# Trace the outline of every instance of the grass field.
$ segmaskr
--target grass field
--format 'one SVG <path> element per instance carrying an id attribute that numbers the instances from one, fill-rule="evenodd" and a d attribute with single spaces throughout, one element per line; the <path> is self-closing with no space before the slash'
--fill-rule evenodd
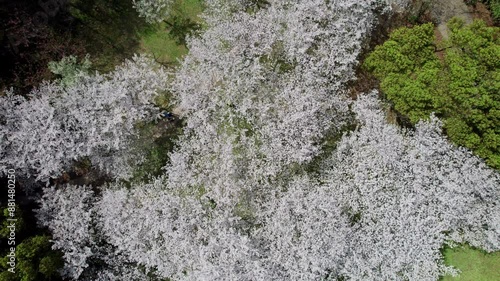
<path id="1" fill-rule="evenodd" d="M 446 276 L 441 279 L 443 281 L 500 281 L 500 252 L 496 252 L 488 254 L 483 251 L 477 250 L 467 246 L 459 247 L 451 249 L 449 248 L 445 250 L 444 255 L 446 264 L 451 265 L 461 270 L 462 273 L 456 277 Z"/>
<path id="2" fill-rule="evenodd" d="M 139 36 L 141 39 L 140 43 L 141 51 L 152 54 L 159 62 L 168 64 L 175 63 L 180 58 L 187 53 L 187 49 L 183 44 L 179 44 L 175 38 L 169 33 L 167 24 L 164 22 L 152 25 L 140 32 Z M 177 0 L 172 8 L 170 17 L 179 17 L 187 19 L 197 23 L 201 23 L 199 16 L 203 10 L 202 0 Z"/>
<path id="3" fill-rule="evenodd" d="M 167 30 L 166 23 L 159 23 L 153 25 L 149 27 L 140 34 L 141 39 L 140 44 L 141 51 L 153 55 L 157 61 L 168 64 L 171 63 L 175 63 L 177 59 L 182 57 L 183 55 L 187 54 L 187 48 L 183 45 L 178 45 L 175 39 L 171 37 Z"/>
<path id="4" fill-rule="evenodd" d="M 165 64 L 175 64 L 187 51 L 186 46 L 172 35 L 172 27 L 164 22 L 153 24 L 146 23 L 144 19 L 139 17 L 130 0 L 94 0 L 90 1 L 82 0 L 75 0 L 70 9 L 71 14 L 76 20 L 74 36 L 85 43 L 86 52 L 91 54 L 92 67 L 101 72 L 109 72 L 135 53 L 148 53 L 154 56 L 158 62 Z M 171 23 L 177 23 L 177 35 L 189 32 L 190 28 L 185 28 L 183 24 L 188 23 L 203 24 L 199 16 L 203 10 L 203 0 L 176 0 L 172 7 L 170 14 L 164 21 Z"/>

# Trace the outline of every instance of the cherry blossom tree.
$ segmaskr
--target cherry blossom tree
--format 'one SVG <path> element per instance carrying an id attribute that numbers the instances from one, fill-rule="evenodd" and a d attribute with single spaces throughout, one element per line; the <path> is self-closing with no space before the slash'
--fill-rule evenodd
<path id="1" fill-rule="evenodd" d="M 38 223 L 43 227 L 47 227 L 51 231 L 54 242 L 53 248 L 63 252 L 65 263 L 61 273 L 65 277 L 74 280 L 97 280 L 101 281 L 108 280 L 150 280 L 150 277 L 126 256 L 122 255 L 118 249 L 106 241 L 103 236 L 102 226 L 105 220 L 101 220 L 94 207 L 97 200 L 91 186 L 76 186 L 67 184 L 58 188 L 52 187 L 44 189 L 41 205 L 37 212 Z"/>
<path id="2" fill-rule="evenodd" d="M 306 163 L 319 154 L 324 133 L 338 131 L 349 122 L 348 97 L 345 88 L 346 83 L 354 78 L 354 68 L 366 35 L 374 21 L 375 1 L 313 1 L 299 1 L 292 4 L 282 1 L 269 1 L 269 5 L 249 15 L 237 0 L 226 6 L 226 1 L 208 1 L 205 19 L 209 28 L 199 37 L 191 38 L 188 42 L 190 51 L 183 61 L 172 85 L 172 91 L 186 119 L 185 136 L 177 151 L 171 155 L 171 162 L 166 171 L 171 182 L 184 189 L 193 186 L 206 186 L 207 193 L 217 193 L 221 205 L 223 200 L 219 195 L 233 196 L 228 203 L 238 199 L 240 191 L 263 188 L 261 182 L 275 178 L 286 172 L 288 167 Z M 228 183 L 226 175 L 231 175 L 233 181 Z M 214 172 L 212 166 L 220 167 Z M 224 9 L 231 6 L 230 12 Z"/>
<path id="3" fill-rule="evenodd" d="M 93 212 L 92 208 L 93 198 L 93 194 L 91 188 L 87 186 L 80 186 L 76 187 L 67 185 L 64 189 L 45 188 L 40 208 L 37 212 L 37 217 L 39 224 L 43 227 L 47 227 L 51 231 L 54 243 L 53 248 L 60 250 L 64 253 L 65 266 L 63 270 L 62 274 L 76 280 L 88 265 L 88 259 L 93 255 L 92 251 L 95 246 L 95 241 L 92 237 L 94 234 L 92 230 L 92 222 Z"/>
<path id="4" fill-rule="evenodd" d="M 76 278 L 92 280 L 91 276 L 99 276 L 104 280 L 140 280 L 140 273 L 174 280 L 436 280 L 438 276 L 455 271 L 444 265 L 439 250 L 445 243 L 466 242 L 490 251 L 498 250 L 500 176 L 465 149 L 453 146 L 442 136 L 439 121 L 435 118 L 418 124 L 414 131 L 405 130 L 387 122 L 375 93 L 360 97 L 354 103 L 346 96 L 346 84 L 354 78 L 354 69 L 366 35 L 374 22 L 379 1 L 268 1 L 269 5 L 248 12 L 244 1 L 207 0 L 206 31 L 199 37 L 189 39 L 190 52 L 177 70 L 174 80 L 169 86 L 187 124 L 164 174 L 147 183 L 132 184 L 109 183 L 86 205 L 84 196 L 70 204 L 89 206 L 91 214 L 91 228 L 103 247 L 94 247 L 91 255 L 83 255 L 88 266 Z M 350 123 L 358 124 L 356 130 L 344 134 L 332 152 L 322 156 L 319 170 L 312 174 L 306 167 L 322 153 L 324 137 Z M 49 199 L 46 195 L 42 200 L 42 210 L 58 210 L 57 205 L 68 201 Z M 105 269 L 92 269 L 90 261 L 95 258 L 106 264 Z M 55 223 L 52 231 L 59 234 L 67 230 L 57 230 L 61 223 Z M 61 246 L 70 237 L 57 236 Z M 77 252 L 86 252 L 80 244 Z M 64 189 L 57 196 L 66 197 Z M 48 196 L 55 192 L 48 188 Z"/>
<path id="5" fill-rule="evenodd" d="M 486 167 L 484 162 L 465 149 L 454 147 L 441 133 L 441 123 L 433 116 L 429 122 L 419 122 L 414 132 L 403 130 L 394 125 L 387 123 L 375 97 L 369 96 L 358 99 L 355 108 L 361 128 L 346 136 L 338 143 L 336 152 L 324 164 L 324 176 L 322 180 L 334 192 L 340 207 L 350 218 L 353 230 L 346 242 L 349 250 L 343 262 L 345 267 L 340 271 L 342 276 L 354 279 L 387 280 L 436 280 L 439 276 L 450 271 L 442 262 L 440 248 L 449 241 L 466 242 L 489 251 L 500 250 L 498 220 L 499 214 L 500 177 L 497 172 Z"/>
<path id="6" fill-rule="evenodd" d="M 353 108 L 357 115 L 358 129 L 345 135 L 339 142 L 336 150 L 323 162 L 321 176 L 313 178 L 303 169 L 286 181 L 262 182 L 263 188 L 248 188 L 237 195 L 238 201 L 230 201 L 226 195 L 208 191 L 209 186 L 189 190 L 176 188 L 177 183 L 166 177 L 158 178 L 154 183 L 138 186 L 130 190 L 117 187 L 106 190 L 97 211 L 106 223 L 103 229 L 110 241 L 135 262 L 158 270 L 159 275 L 177 280 L 217 279 L 266 280 L 340 278 L 386 280 L 435 280 L 441 275 L 457 272 L 443 264 L 440 248 L 445 244 L 466 242 L 489 251 L 499 250 L 498 206 L 500 176 L 467 150 L 452 145 L 441 135 L 439 122 L 436 118 L 418 124 L 415 131 L 407 131 L 387 122 L 375 96 L 359 97 Z M 229 173 L 224 178 L 225 182 L 236 183 Z M 200 175 L 190 173 L 185 180 L 190 181 Z M 215 173 L 221 166 L 210 169 Z"/>
<path id="7" fill-rule="evenodd" d="M 67 87 L 57 83 L 48 82 L 33 90 L 28 98 L 8 92 L 5 96 L 0 97 L 0 136 L 2 143 L 0 150 L 0 166 L 4 169 L 8 166 L 28 176 L 34 176 L 39 180 L 47 180 L 51 177 L 56 177 L 74 161 L 88 156 L 93 164 L 118 177 L 128 177 L 130 171 L 127 148 L 135 132 L 134 126 L 137 122 L 151 120 L 157 111 L 152 99 L 166 87 L 167 73 L 150 59 L 143 56 L 138 56 L 120 66 L 111 74 L 80 75 L 78 81 Z"/>

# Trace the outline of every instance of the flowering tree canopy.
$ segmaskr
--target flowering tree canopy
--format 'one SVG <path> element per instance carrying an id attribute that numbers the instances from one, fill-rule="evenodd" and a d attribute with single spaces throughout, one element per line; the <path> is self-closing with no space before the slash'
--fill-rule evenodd
<path id="1" fill-rule="evenodd" d="M 39 180 L 45 180 L 57 176 L 75 160 L 88 156 L 93 164 L 119 177 L 127 177 L 128 173 L 126 147 L 135 134 L 134 125 L 139 121 L 152 119 L 157 111 L 152 99 L 166 87 L 166 73 L 149 58 L 142 56 L 138 56 L 120 66 L 111 74 L 80 75 L 78 81 L 67 87 L 57 83 L 46 83 L 33 90 L 28 98 L 8 92 L 5 96 L 0 96 L 0 138 L 2 142 L 0 149 L 0 173 L 8 166 L 28 176 L 34 176 Z"/>
<path id="2" fill-rule="evenodd" d="M 107 188 L 101 197 L 95 198 L 92 210 L 101 237 L 129 264 L 140 264 L 161 277 L 179 280 L 270 280 L 315 280 L 328 277 L 379 280 L 436 280 L 439 276 L 455 271 L 443 264 L 440 249 L 444 243 L 466 242 L 489 251 L 500 249 L 498 221 L 500 176 L 468 151 L 451 145 L 441 134 L 439 120 L 418 123 L 416 131 L 406 131 L 386 122 L 375 96 L 366 96 L 359 99 L 354 106 L 360 128 L 340 139 L 336 150 L 324 161 L 319 177 L 314 178 L 301 171 L 284 181 L 261 185 L 268 187 L 239 193 L 238 200 L 229 205 L 226 196 L 205 191 L 216 187 L 207 186 L 189 190 L 180 188 L 166 177 L 160 177 L 148 184 L 140 184 L 129 189 L 116 184 Z M 53 199 L 75 191 L 55 192 L 50 188 L 44 198 L 43 209 L 62 214 L 67 200 Z M 60 241 L 55 245 L 65 245 L 65 241 L 72 240 L 57 220 L 72 221 L 70 215 L 47 221 Z M 74 204 L 82 206 L 87 200 L 85 196 L 78 196 Z M 73 251 L 85 253 L 86 246 L 82 244 Z M 73 261 L 69 261 L 68 268 L 79 267 Z M 229 174 L 223 180 L 234 182 Z M 211 170 L 215 172 L 219 167 L 214 165 Z M 72 234 L 85 232 L 73 230 Z M 77 222 L 75 228 L 82 229 Z"/>
<path id="3" fill-rule="evenodd" d="M 455 272 L 444 264 L 439 250 L 445 243 L 466 242 L 489 251 L 499 250 L 499 198 L 500 176 L 467 150 L 452 145 L 441 135 L 440 122 L 434 117 L 410 131 L 388 123 L 375 93 L 363 95 L 353 102 L 346 94 L 346 84 L 354 78 L 354 70 L 367 33 L 374 22 L 380 1 L 271 1 L 248 12 L 248 1 L 207 0 L 206 31 L 199 37 L 189 39 L 190 52 L 179 67 L 169 87 L 187 124 L 165 168 L 165 173 L 148 183 L 109 183 L 87 202 L 86 196 L 66 198 L 79 189 L 73 185 L 62 190 L 48 189 L 42 201 L 41 214 L 58 212 L 67 204 L 78 206 L 91 213 L 91 219 L 75 223 L 75 229 L 91 229 L 92 254 L 86 254 L 86 245 L 63 246 L 72 236 L 56 235 L 60 248 L 75 253 L 84 260 L 66 259 L 67 272 L 77 272 L 70 277 L 85 280 L 99 279 L 144 280 L 144 275 L 178 280 L 436 280 L 440 275 Z M 46 215 L 40 218 L 55 233 L 64 233 L 71 218 Z M 341 133 L 344 125 L 355 124 L 356 130 L 344 133 L 332 151 L 323 150 L 325 137 Z M 311 172 L 308 166 L 314 161 L 320 162 L 318 170 Z M 94 259 L 101 261 L 101 266 L 91 266 Z"/>

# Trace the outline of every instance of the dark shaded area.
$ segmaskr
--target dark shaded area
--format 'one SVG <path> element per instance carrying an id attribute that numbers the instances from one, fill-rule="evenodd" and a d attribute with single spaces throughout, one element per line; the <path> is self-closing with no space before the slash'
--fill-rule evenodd
<path id="1" fill-rule="evenodd" d="M 186 45 L 186 36 L 194 34 L 201 29 L 201 25 L 198 23 L 187 17 L 183 16 L 176 15 L 172 15 L 169 19 L 164 21 L 169 28 L 169 33 L 176 41 L 177 45 Z"/>
<path id="2" fill-rule="evenodd" d="M 20 0 L 14 1 L 0 0 L 0 89 L 14 87 L 21 93 L 26 93 L 34 86 L 38 85 L 42 80 L 52 78 L 51 72 L 46 68 L 49 61 L 58 60 L 64 56 L 73 54 L 81 56 L 85 54 L 84 44 L 79 39 L 74 37 L 71 31 L 75 24 L 74 20 L 67 10 L 68 5 L 67 0 Z"/>
<path id="3" fill-rule="evenodd" d="M 159 176 L 164 172 L 162 168 L 168 164 L 169 160 L 169 155 L 174 149 L 177 143 L 178 137 L 182 135 L 183 128 L 185 124 L 183 120 L 172 114 L 170 117 L 161 119 L 156 123 L 141 124 L 139 128 L 139 137 L 136 141 L 136 145 L 140 150 L 144 151 L 146 160 L 142 163 L 138 165 L 136 170 L 133 175 L 131 182 L 148 182 L 154 177 Z"/>
<path id="4" fill-rule="evenodd" d="M 16 208 L 15 215 L 16 223 L 15 234 L 15 245 L 9 245 L 7 237 L 0 236 L 0 259 L 6 257 L 10 252 L 10 247 L 15 247 L 15 267 L 16 273 L 13 274 L 7 271 L 0 272 L 0 280 L 45 280 L 58 281 L 62 279 L 57 272 L 63 265 L 62 253 L 51 249 L 52 245 L 50 241 L 50 232 L 44 228 L 38 228 L 36 221 L 35 214 L 33 210 L 39 208 L 33 192 L 25 193 L 25 190 L 38 191 L 40 192 L 42 185 L 33 181 L 32 179 L 20 179 L 14 172 L 16 185 L 15 190 L 15 200 Z M 8 205 L 8 178 L 3 176 L 0 180 L 0 212 L 0 223 L 2 228 L 6 226 L 4 210 Z M 0 269 L 5 269 L 10 266 L 6 264 L 1 264 Z"/>
<path id="5" fill-rule="evenodd" d="M 130 0 L 22 0 L 14 1 L 0 0 L 0 90 L 7 88 L 14 87 L 18 93 L 25 94 L 42 81 L 54 78 L 47 68 L 48 62 L 60 60 L 63 56 L 74 55 L 82 58 L 86 53 L 90 54 L 95 70 L 106 72 L 111 70 L 125 59 L 131 57 L 139 48 L 139 40 L 138 31 L 145 28 L 146 23 L 139 17 L 133 8 Z"/>
<path id="6" fill-rule="evenodd" d="M 91 59 L 95 68 L 101 71 L 110 71 L 124 60 L 130 57 L 140 49 L 140 43 L 139 32 L 146 28 L 147 24 L 143 19 L 139 17 L 132 5 L 131 0 L 71 0 L 69 6 L 69 11 L 73 16 L 76 23 L 73 32 L 74 36 L 84 41 L 87 52 L 91 55 Z"/>
<path id="7" fill-rule="evenodd" d="M 250 14 L 254 14 L 255 13 L 262 9 L 265 9 L 270 6 L 270 3 L 266 0 L 249 0 L 244 3 L 246 7 L 246 12 Z"/>

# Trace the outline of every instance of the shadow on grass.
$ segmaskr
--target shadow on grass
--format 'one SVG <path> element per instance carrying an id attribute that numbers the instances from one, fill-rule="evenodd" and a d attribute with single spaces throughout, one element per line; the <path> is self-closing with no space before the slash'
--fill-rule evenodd
<path id="1" fill-rule="evenodd" d="M 75 32 L 75 36 L 82 37 L 87 44 L 86 49 L 90 54 L 93 61 L 93 65 L 96 70 L 107 72 L 112 70 L 115 66 L 121 63 L 124 59 L 132 57 L 133 53 L 138 53 L 140 49 L 140 32 L 148 27 L 147 23 L 143 19 L 139 17 L 130 0 L 76 0 L 71 2 L 70 7 L 70 11 L 77 21 L 77 26 Z"/>

